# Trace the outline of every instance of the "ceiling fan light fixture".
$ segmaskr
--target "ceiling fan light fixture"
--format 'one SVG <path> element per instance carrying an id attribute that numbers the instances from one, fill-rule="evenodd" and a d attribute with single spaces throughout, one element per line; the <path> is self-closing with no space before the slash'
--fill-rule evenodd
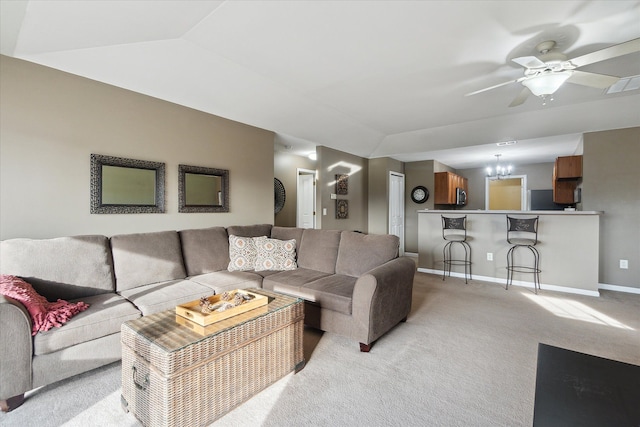
<path id="1" fill-rule="evenodd" d="M 564 71 L 560 72 L 544 72 L 536 76 L 531 77 L 522 81 L 522 84 L 528 88 L 534 95 L 540 97 L 550 95 L 556 92 L 569 77 L 571 77 L 572 71 Z"/>

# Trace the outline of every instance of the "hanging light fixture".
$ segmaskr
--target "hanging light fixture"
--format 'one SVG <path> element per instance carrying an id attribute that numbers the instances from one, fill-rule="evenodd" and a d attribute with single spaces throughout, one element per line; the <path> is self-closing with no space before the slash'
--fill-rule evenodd
<path id="1" fill-rule="evenodd" d="M 491 179 L 500 179 L 511 175 L 512 169 L 511 165 L 504 167 L 500 165 L 500 160 L 501 154 L 496 154 L 496 164 L 495 169 L 490 168 L 492 167 L 487 167 L 486 172 L 487 170 L 487 176 Z"/>
<path id="2" fill-rule="evenodd" d="M 528 88 L 534 95 L 540 97 L 543 101 L 543 105 L 546 105 L 547 98 L 554 100 L 551 96 L 561 87 L 568 78 L 572 75 L 573 71 L 569 71 L 555 72 L 549 69 L 543 71 L 532 77 L 529 77 L 521 83 Z"/>

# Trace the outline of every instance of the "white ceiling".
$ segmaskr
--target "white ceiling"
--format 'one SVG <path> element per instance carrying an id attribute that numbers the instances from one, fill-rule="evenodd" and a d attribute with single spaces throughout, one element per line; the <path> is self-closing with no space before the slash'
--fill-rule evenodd
<path id="1" fill-rule="evenodd" d="M 556 40 L 558 49 L 570 58 L 640 37 L 640 1 L 141 1 L 0 1 L 0 53 L 12 56 L 277 132 L 277 146 L 305 155 L 319 144 L 368 158 L 387 156 L 404 161 L 435 159 L 456 168 L 481 167 L 495 162 L 494 154 L 503 153 L 502 161 L 516 164 L 552 161 L 556 156 L 575 154 L 583 132 L 635 126 L 640 126 L 640 90 L 607 95 L 602 90 L 565 83 L 546 106 L 533 95 L 520 107 L 507 107 L 523 86 L 516 83 L 466 98 L 463 94 L 521 77 L 524 69 L 510 61 L 514 57 L 536 55 L 535 45 L 544 40 Z M 639 52 L 580 68 L 584 70 L 623 77 L 640 74 Z M 494 143 L 517 139 L 518 144 L 500 148 Z"/>

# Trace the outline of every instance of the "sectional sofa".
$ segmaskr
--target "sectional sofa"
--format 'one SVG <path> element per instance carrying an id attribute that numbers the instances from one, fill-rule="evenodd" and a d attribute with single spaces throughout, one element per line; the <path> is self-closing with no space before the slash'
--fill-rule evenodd
<path id="1" fill-rule="evenodd" d="M 398 256 L 398 238 L 391 235 L 369 235 L 347 231 L 303 229 L 260 224 L 249 226 L 238 226 L 106 236 L 94 235 L 35 240 L 31 239 L 11 239 L 0 242 L 0 274 L 15 275 L 30 283 L 37 292 L 51 301 L 60 299 L 85 302 L 91 307 L 71 318 L 64 326 L 32 335 L 30 317 L 24 306 L 14 299 L 0 296 L 0 404 L 6 412 L 21 404 L 27 391 L 121 359 L 120 328 L 123 322 L 148 314 L 173 308 L 177 305 L 227 290 L 242 288 L 263 288 L 299 297 L 305 300 L 305 323 L 313 327 L 343 335 L 359 342 L 361 351 L 368 351 L 373 342 L 407 317 L 410 310 L 415 264 L 412 259 Z M 295 264 L 284 271 L 269 269 L 257 271 L 252 264 L 240 269 L 230 264 L 236 255 L 229 245 L 230 235 L 251 238 L 265 236 L 268 242 L 295 242 Z"/>

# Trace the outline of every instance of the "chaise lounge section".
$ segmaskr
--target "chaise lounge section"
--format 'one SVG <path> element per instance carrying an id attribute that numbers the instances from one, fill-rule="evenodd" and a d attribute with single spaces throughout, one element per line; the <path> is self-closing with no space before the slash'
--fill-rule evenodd
<path id="1" fill-rule="evenodd" d="M 232 289 L 263 288 L 298 297 L 305 301 L 305 323 L 319 329 L 340 334 L 359 342 L 361 351 L 369 351 L 373 342 L 406 318 L 410 310 L 415 264 L 410 258 L 398 256 L 398 237 L 390 235 L 368 235 L 347 231 L 305 229 L 258 224 L 249 226 L 238 226 L 104 236 L 80 236 L 49 239 L 13 239 L 0 242 L 0 274 L 19 276 L 50 301 L 61 299 L 90 304 L 89 308 L 73 317 L 62 327 L 31 335 L 32 321 L 26 308 L 16 300 L 0 295 L 0 404 L 5 412 L 21 404 L 28 391 L 121 359 L 120 328 L 122 323 L 138 317 L 173 308 L 177 305 Z M 242 271 L 230 271 L 229 236 L 260 237 L 282 241 L 296 241 L 296 268 L 287 271 L 246 269 Z"/>

